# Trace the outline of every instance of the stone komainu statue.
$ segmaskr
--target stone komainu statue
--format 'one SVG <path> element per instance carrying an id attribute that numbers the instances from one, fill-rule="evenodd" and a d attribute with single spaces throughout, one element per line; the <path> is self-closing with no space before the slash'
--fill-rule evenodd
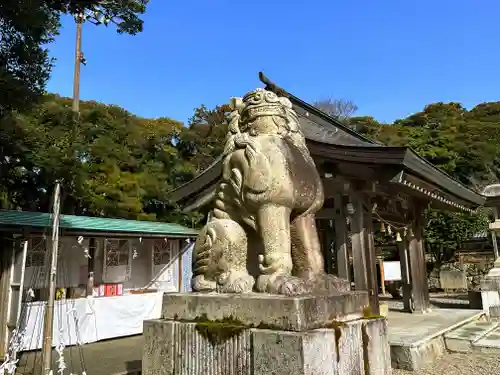
<path id="1" fill-rule="evenodd" d="M 231 106 L 233 111 L 229 117 L 229 128 L 224 154 L 222 177 L 217 189 L 211 218 L 199 234 L 194 248 L 192 288 L 196 291 L 215 291 L 223 293 L 244 293 L 253 291 L 290 295 L 327 291 L 347 291 L 351 288 L 348 281 L 324 273 L 324 262 L 315 223 L 315 213 L 323 206 L 324 196 L 322 183 L 314 162 L 306 146 L 305 139 L 300 129 L 298 118 L 289 100 L 265 89 L 257 89 L 240 98 L 232 99 Z"/>

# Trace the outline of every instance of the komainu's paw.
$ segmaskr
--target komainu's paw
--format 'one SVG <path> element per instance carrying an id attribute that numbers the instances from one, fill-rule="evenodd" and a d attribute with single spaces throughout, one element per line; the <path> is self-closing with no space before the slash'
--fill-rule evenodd
<path id="1" fill-rule="evenodd" d="M 258 279 L 257 284 L 257 288 L 259 292 L 284 295 L 290 296 L 299 295 L 309 294 L 311 291 L 311 289 L 304 280 L 298 277 L 293 276 L 289 275 L 261 275 Z"/>
<path id="2" fill-rule="evenodd" d="M 193 277 L 191 281 L 191 286 L 193 290 L 193 291 L 200 292 L 211 292 L 216 291 L 217 285 L 218 284 L 214 281 L 205 279 L 205 275 L 198 275 L 194 277 Z"/>
<path id="3" fill-rule="evenodd" d="M 240 272 L 230 271 L 230 272 L 226 280 L 221 283 L 219 283 L 218 292 L 223 293 L 248 293 L 252 292 L 255 283 L 255 279 L 245 271 Z"/>

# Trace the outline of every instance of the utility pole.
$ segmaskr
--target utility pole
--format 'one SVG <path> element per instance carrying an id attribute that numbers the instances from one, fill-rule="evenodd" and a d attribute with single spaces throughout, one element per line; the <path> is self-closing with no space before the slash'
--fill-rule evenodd
<path id="1" fill-rule="evenodd" d="M 44 317 L 44 331 L 42 349 L 42 358 L 44 375 L 49 375 L 52 365 L 53 324 L 54 316 L 54 307 L 57 283 L 56 282 L 59 241 L 59 226 L 61 193 L 61 183 L 58 181 L 55 186 L 53 201 L 53 212 L 51 254 L 51 264 L 49 280 L 49 294 Z M 76 35 L 75 60 L 73 90 L 73 101 L 72 105 L 73 115 L 73 129 L 74 141 L 76 141 L 77 129 L 77 124 L 79 117 L 80 76 L 80 71 L 81 65 L 84 61 L 81 49 L 82 33 L 82 26 L 84 19 L 83 13 L 76 15 Z"/>
<path id="2" fill-rule="evenodd" d="M 44 323 L 44 329 L 42 353 L 44 374 L 47 375 L 51 371 L 52 361 L 52 350 L 54 306 L 56 290 L 56 281 L 59 240 L 59 227 L 60 205 L 60 183 L 56 182 L 53 200 L 53 213 L 52 228 L 51 251 L 51 261 L 49 279 L 49 294 L 45 312 Z"/>
<path id="3" fill-rule="evenodd" d="M 79 108 L 80 86 L 80 71 L 81 65 L 83 61 L 83 55 L 81 50 L 82 38 L 82 27 L 84 19 L 84 15 L 81 13 L 76 16 L 76 35 L 75 58 L 74 74 L 73 93 L 73 101 L 72 108 L 76 119 L 79 115 Z"/>

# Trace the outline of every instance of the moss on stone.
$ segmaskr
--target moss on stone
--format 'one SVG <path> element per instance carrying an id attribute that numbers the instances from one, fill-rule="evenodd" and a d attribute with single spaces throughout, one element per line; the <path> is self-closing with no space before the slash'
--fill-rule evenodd
<path id="1" fill-rule="evenodd" d="M 364 316 L 364 319 L 368 320 L 373 319 L 378 319 L 385 318 L 384 316 L 377 314 L 369 314 L 371 315 Z"/>
<path id="2" fill-rule="evenodd" d="M 213 345 L 215 345 L 223 343 L 242 333 L 247 327 L 240 321 L 230 316 L 219 320 L 209 320 L 205 314 L 196 318 L 192 322 L 196 323 L 195 328 L 199 334 L 207 339 Z"/>
<path id="3" fill-rule="evenodd" d="M 253 328 L 269 330 L 279 331 L 283 331 L 284 329 L 276 325 L 269 324 L 262 322 L 260 323 L 254 327 L 251 328 Z"/>
<path id="4" fill-rule="evenodd" d="M 372 308 L 368 306 L 363 309 L 363 318 L 366 319 L 376 319 L 383 318 L 385 317 L 379 314 L 373 313 Z"/>

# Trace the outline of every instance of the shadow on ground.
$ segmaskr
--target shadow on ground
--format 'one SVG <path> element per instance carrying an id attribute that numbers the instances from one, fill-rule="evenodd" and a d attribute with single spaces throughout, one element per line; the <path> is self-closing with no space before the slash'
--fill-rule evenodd
<path id="1" fill-rule="evenodd" d="M 435 308 L 446 309 L 470 309 L 469 303 L 463 303 L 466 301 L 468 302 L 468 296 L 463 294 L 451 295 L 444 295 L 431 295 L 430 300 L 431 305 Z M 391 296 L 380 296 L 379 299 L 382 302 L 386 302 L 390 311 L 403 311 L 403 298 L 394 298 Z"/>
<path id="2" fill-rule="evenodd" d="M 129 361 L 125 362 L 125 365 L 127 373 L 132 374 L 140 374 L 142 369 L 142 360 L 132 360 L 134 361 Z"/>

